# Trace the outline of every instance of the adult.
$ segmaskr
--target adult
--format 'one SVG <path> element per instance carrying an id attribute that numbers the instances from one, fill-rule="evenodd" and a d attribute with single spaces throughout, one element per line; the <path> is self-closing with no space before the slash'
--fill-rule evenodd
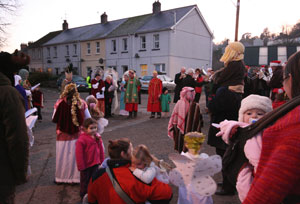
<path id="1" fill-rule="evenodd" d="M 66 78 L 62 81 L 61 86 L 61 93 L 63 92 L 66 85 L 72 83 L 73 81 L 73 71 L 72 73 L 73 69 L 72 70 L 73 66 L 71 63 L 69 66 L 65 68 L 65 73 L 64 71 L 65 77 Z"/>
<path id="2" fill-rule="evenodd" d="M 244 56 L 244 46 L 239 42 L 233 42 L 226 47 L 225 52 L 219 61 L 224 62 L 225 67 L 215 73 L 213 77 L 214 79 L 215 86 L 219 88 L 216 89 L 215 95 L 212 99 L 208 104 L 208 108 L 211 113 L 211 123 L 219 123 L 225 119 L 230 120 L 238 120 L 238 113 L 242 99 L 242 95 L 244 87 L 244 81 L 245 69 L 243 60 Z M 223 156 L 228 145 L 219 137 L 216 136 L 216 133 L 220 130 L 211 125 L 209 129 L 208 136 L 208 144 L 216 148 L 216 153 L 222 157 Z M 230 183 L 222 171 L 223 181 L 222 188 L 216 191 L 216 195 L 233 195 L 235 191 L 235 187 Z"/>
<path id="3" fill-rule="evenodd" d="M 125 86 L 126 86 L 125 103 L 125 110 L 129 112 L 129 114 L 128 118 L 137 117 L 138 105 L 139 101 L 138 96 L 138 88 L 140 85 L 140 81 L 137 79 L 133 70 L 129 70 L 129 78 Z"/>
<path id="4" fill-rule="evenodd" d="M 157 113 L 157 118 L 161 118 L 161 108 L 160 97 L 162 93 L 162 81 L 158 78 L 157 77 L 158 74 L 157 71 L 153 71 L 153 77 L 150 82 L 149 84 L 148 91 L 148 98 L 147 111 L 150 112 L 151 112 L 151 114 L 150 118 L 154 118 L 155 117 L 155 113 Z"/>
<path id="5" fill-rule="evenodd" d="M 300 103 L 298 106 L 290 111 L 279 119 L 271 126 L 265 129 L 262 134 L 262 150 L 260 156 L 260 160 L 254 178 L 253 182 L 245 200 L 243 203 L 247 204 L 258 203 L 262 204 L 279 203 L 300 203 L 300 156 L 300 148 L 298 148 L 300 144 L 299 132 L 300 130 Z M 294 101 L 298 101 L 300 96 L 300 86 L 299 82 L 300 78 L 300 51 L 290 57 L 284 69 L 283 76 L 284 77 L 283 86 L 287 95 L 291 101 L 274 110 L 272 113 L 278 111 L 282 108 L 290 105 Z"/>
<path id="6" fill-rule="evenodd" d="M 88 107 L 84 100 L 81 99 L 77 90 L 76 85 L 77 84 L 71 83 L 66 85 L 64 90 L 59 99 L 54 106 L 54 111 L 52 121 L 57 124 L 56 127 L 56 131 L 57 135 L 56 140 L 56 162 L 55 183 L 80 183 L 80 173 L 77 169 L 75 155 L 75 144 L 79 136 L 80 127 L 85 119 L 91 117 L 88 111 Z"/>
<path id="7" fill-rule="evenodd" d="M 175 79 L 174 81 L 176 85 L 175 87 L 174 94 L 174 98 L 173 102 L 176 103 L 177 103 L 177 102 L 180 98 L 180 93 L 183 87 L 182 84 L 183 79 L 186 77 L 186 73 L 185 75 L 186 70 L 185 67 L 182 67 L 180 72 L 175 75 Z"/>
<path id="8" fill-rule="evenodd" d="M 194 101 L 197 103 L 199 103 L 202 91 L 202 86 L 198 87 L 195 87 L 195 93 L 196 93 Z M 202 76 L 201 71 L 198 67 L 195 71 L 196 78 L 196 82 L 201 83 L 205 80 L 204 79 Z"/>
<path id="9" fill-rule="evenodd" d="M 208 99 L 211 94 L 213 87 L 213 81 L 211 80 L 206 84 L 205 83 L 204 88 L 206 100 L 206 108 L 208 105 Z M 207 77 L 210 78 L 214 73 L 213 69 L 211 68 L 207 68 Z"/>
<path id="10" fill-rule="evenodd" d="M 91 69 L 88 73 L 88 76 L 86 77 L 86 81 L 88 85 L 88 90 L 90 96 L 91 94 L 91 86 L 92 88 L 91 83 L 91 77 L 92 71 Z"/>
<path id="11" fill-rule="evenodd" d="M 128 116 L 129 115 L 128 111 L 125 110 L 125 94 L 126 90 L 125 86 L 126 82 L 130 79 L 129 78 L 128 72 L 125 72 L 123 75 L 122 82 L 120 84 L 120 90 L 121 94 L 120 95 L 120 112 L 119 114 L 124 116 Z"/>
<path id="12" fill-rule="evenodd" d="M 283 67 L 281 65 L 281 61 L 272 61 L 271 63 L 270 61 L 270 66 L 272 69 L 272 76 L 270 80 L 269 84 L 268 84 L 271 89 L 271 100 L 274 101 L 276 97 L 276 93 L 272 91 L 274 91 L 274 89 L 282 88 L 283 86 Z"/>
<path id="13" fill-rule="evenodd" d="M 29 75 L 29 73 L 27 69 L 21 69 L 19 72 L 19 76 L 21 77 L 21 81 L 20 84 L 24 89 L 26 93 L 27 103 L 27 110 L 32 108 L 31 100 L 32 101 L 31 85 L 28 79 Z"/>
<path id="14" fill-rule="evenodd" d="M 105 84 L 103 80 L 102 81 L 101 76 L 98 72 L 97 74 L 96 72 L 95 77 L 91 82 L 92 87 L 91 89 L 91 93 L 98 101 L 97 105 L 98 105 L 99 110 L 105 114 L 105 107 L 104 90 Z"/>
<path id="15" fill-rule="evenodd" d="M 182 83 L 182 87 L 192 87 L 190 88 L 200 87 L 204 84 L 208 82 L 205 82 L 207 81 L 197 82 L 194 77 L 195 72 L 193 68 L 189 68 L 187 71 L 186 77 L 183 79 Z"/>
<path id="16" fill-rule="evenodd" d="M 132 151 L 132 144 L 128 139 L 124 138 L 124 139 L 109 141 L 108 150 L 109 156 L 110 158 L 107 162 L 107 168 L 103 168 L 98 170 L 94 175 L 89 185 L 88 192 L 88 202 L 91 203 L 105 204 L 110 203 L 125 203 L 125 201 L 119 196 L 114 187 L 111 180 L 108 175 L 107 170 L 108 167 L 113 177 L 120 186 L 122 190 L 129 198 L 134 203 L 143 203 L 147 200 L 153 203 L 169 203 L 172 197 L 172 191 L 171 187 L 167 184 L 161 182 L 154 178 L 152 182 L 148 184 L 142 182 L 134 176 L 132 171 L 129 168 L 131 163 Z"/>
<path id="17" fill-rule="evenodd" d="M 0 117 L 0 161 L 1 165 L 0 170 L 0 204 L 13 204 L 15 195 L 15 187 L 26 182 L 28 164 L 29 148 L 29 144 L 27 132 L 27 127 L 25 121 L 25 111 L 22 100 L 22 97 L 17 90 L 12 86 L 14 83 L 14 72 L 16 72 L 23 66 L 29 64 L 30 58 L 16 50 L 13 55 L 5 52 L 0 52 L 0 102 L 1 106 Z"/>
<path id="18" fill-rule="evenodd" d="M 28 100 L 25 89 L 20 85 L 21 81 L 21 77 L 18 75 L 14 75 L 14 79 L 15 87 L 21 95 L 23 98 L 23 104 L 26 112 L 28 109 Z"/>
<path id="19" fill-rule="evenodd" d="M 111 76 L 112 75 L 107 75 L 104 83 L 105 85 L 104 97 L 105 101 L 105 117 L 107 118 L 112 117 L 111 109 L 112 105 L 112 101 L 114 97 L 114 93 L 115 89 L 114 90 L 113 80 Z"/>

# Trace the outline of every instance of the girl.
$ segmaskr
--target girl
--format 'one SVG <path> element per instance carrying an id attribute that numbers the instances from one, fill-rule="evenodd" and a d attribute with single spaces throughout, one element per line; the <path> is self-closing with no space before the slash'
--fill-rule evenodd
<path id="1" fill-rule="evenodd" d="M 167 173 L 165 168 L 170 169 L 169 165 L 162 161 L 151 155 L 148 149 L 145 145 L 139 145 L 134 151 L 133 153 L 132 162 L 130 169 L 132 170 L 134 175 L 145 183 L 150 184 L 155 177 L 162 182 L 168 184 L 169 182 L 168 174 Z"/>
<path id="2" fill-rule="evenodd" d="M 103 161 L 105 157 L 102 139 L 100 135 L 97 131 L 97 127 L 98 125 L 97 121 L 91 118 L 87 118 L 83 123 L 83 131 L 80 136 L 76 143 L 76 157 L 77 167 L 80 172 L 80 195 L 82 199 L 87 192 L 87 189 L 89 181 L 94 172 L 98 169 L 98 167 Z"/>
<path id="3" fill-rule="evenodd" d="M 124 98 L 126 90 L 125 85 L 129 78 L 128 71 L 124 73 L 122 83 L 121 81 L 120 88 L 121 93 L 120 98 L 120 112 L 119 114 L 124 116 L 128 116 L 129 115 L 128 111 L 125 110 L 125 102 Z"/>
<path id="4" fill-rule="evenodd" d="M 104 118 L 104 116 L 103 112 L 101 112 L 97 103 L 98 103 L 98 100 L 92 95 L 91 95 L 87 97 L 86 100 L 88 107 L 88 109 L 90 113 L 92 118 L 96 120 L 98 124 L 98 133 L 101 134 L 104 132 L 104 128 L 108 125 L 108 120 Z"/>
<path id="5" fill-rule="evenodd" d="M 239 121 L 228 121 L 226 120 L 220 123 L 220 131 L 216 136 L 222 136 L 222 138 L 227 144 L 229 143 L 230 133 L 233 129 L 239 126 L 241 127 L 245 127 L 258 120 L 262 117 L 268 112 L 272 111 L 272 101 L 268 97 L 256 95 L 252 94 L 242 100 L 241 105 L 239 112 Z M 255 173 L 260 157 L 262 142 L 261 133 L 252 138 L 247 141 L 244 148 L 245 154 L 249 161 L 245 166 L 240 172 L 237 179 L 236 188 L 238 192 L 240 200 L 243 201 L 245 198 L 250 188 L 253 178 L 253 173 Z"/>
<path id="6" fill-rule="evenodd" d="M 171 99 L 170 94 L 168 94 L 168 90 L 165 86 L 162 90 L 162 94 L 163 93 L 160 97 L 161 102 L 161 106 L 163 114 L 162 116 L 164 117 L 168 117 L 168 114 L 170 110 L 169 103 L 170 105 Z"/>

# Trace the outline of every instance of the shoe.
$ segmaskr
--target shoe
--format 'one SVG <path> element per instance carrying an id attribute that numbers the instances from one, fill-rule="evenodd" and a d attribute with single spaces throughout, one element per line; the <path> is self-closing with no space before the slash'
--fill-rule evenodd
<path id="1" fill-rule="evenodd" d="M 154 115 L 152 115 L 151 114 L 150 119 L 154 118 Z"/>
<path id="2" fill-rule="evenodd" d="M 224 182 L 218 182 L 217 185 L 218 187 L 222 187 L 223 183 Z"/>
<path id="3" fill-rule="evenodd" d="M 56 180 L 52 181 L 54 182 L 54 184 L 58 185 L 62 185 L 64 183 L 60 182 L 56 182 Z"/>
<path id="4" fill-rule="evenodd" d="M 161 115 L 159 115 L 158 114 L 157 119 L 160 119 L 161 117 Z"/>
<path id="5" fill-rule="evenodd" d="M 235 193 L 236 192 L 226 191 L 223 189 L 219 189 L 221 190 L 217 190 L 215 193 L 215 195 L 225 196 L 229 195 L 227 196 L 231 195 L 234 195 Z"/>

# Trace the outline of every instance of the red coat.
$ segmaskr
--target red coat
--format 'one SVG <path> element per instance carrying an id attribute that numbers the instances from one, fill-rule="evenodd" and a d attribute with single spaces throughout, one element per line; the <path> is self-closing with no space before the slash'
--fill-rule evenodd
<path id="1" fill-rule="evenodd" d="M 98 81 L 95 79 L 94 78 L 91 82 L 91 86 L 92 86 L 91 90 L 91 94 L 95 97 L 97 98 L 96 95 L 98 92 L 102 93 L 102 88 L 105 87 L 105 84 L 103 80 Z M 94 87 L 99 81 L 99 83 L 97 87 L 98 88 L 94 88 Z M 102 100 L 104 100 L 103 98 Z"/>
<path id="2" fill-rule="evenodd" d="M 148 100 L 147 111 L 150 112 L 161 112 L 161 109 L 160 96 L 162 93 L 162 82 L 161 80 L 157 78 L 153 78 L 150 82 L 149 84 L 148 93 Z"/>
<path id="3" fill-rule="evenodd" d="M 130 163 L 125 160 L 117 160 L 119 161 L 108 160 L 108 165 L 113 173 L 117 181 L 125 193 L 136 203 L 143 203 L 147 200 L 152 201 L 166 200 L 170 200 L 172 196 L 172 191 L 171 187 L 167 184 L 160 182 L 155 177 L 150 184 L 146 184 L 141 181 L 135 177 L 129 169 Z M 108 204 L 126 204 L 119 196 L 114 189 L 105 169 L 100 169 L 94 175 L 88 187 L 88 199 L 89 203 Z"/>
<path id="4" fill-rule="evenodd" d="M 88 134 L 84 132 L 82 132 L 79 138 L 76 143 L 76 161 L 79 172 L 95 165 L 100 164 L 104 161 L 105 157 L 103 146 L 103 142 L 101 137 L 99 134 L 97 140 L 93 138 Z"/>
<path id="5" fill-rule="evenodd" d="M 32 92 L 32 96 L 33 106 L 42 107 L 43 107 L 43 93 L 39 90 L 35 90 Z"/>
<path id="6" fill-rule="evenodd" d="M 197 93 L 201 93 L 202 91 L 202 86 L 198 87 L 195 87 L 195 92 Z M 198 75 L 197 80 L 197 82 L 200 83 L 204 81 L 203 77 L 200 75 L 200 78 Z"/>
<path id="7" fill-rule="evenodd" d="M 283 199 L 288 195 L 295 195 L 300 196 L 300 139 L 299 135 L 300 129 L 300 106 L 298 106 L 280 119 L 275 124 L 264 130 L 262 138 L 262 150 L 259 163 L 257 169 L 253 182 L 245 200 L 243 203 L 248 204 L 277 204 L 282 203 Z"/>

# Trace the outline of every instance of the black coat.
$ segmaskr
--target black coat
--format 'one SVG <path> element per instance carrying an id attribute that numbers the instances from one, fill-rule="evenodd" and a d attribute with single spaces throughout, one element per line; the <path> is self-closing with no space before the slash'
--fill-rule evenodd
<path id="1" fill-rule="evenodd" d="M 176 103 L 180 98 L 180 93 L 183 87 L 182 84 L 183 79 L 184 78 L 180 79 L 181 73 L 182 72 L 178 73 L 175 75 L 175 81 L 174 79 L 176 86 L 174 92 L 174 103 Z"/>
<path id="2" fill-rule="evenodd" d="M 182 83 L 182 88 L 185 87 L 193 87 L 191 88 L 199 87 L 206 83 L 207 82 L 202 81 L 204 82 L 197 82 L 191 75 L 187 75 L 183 80 Z"/>
<path id="3" fill-rule="evenodd" d="M 221 87 L 217 89 L 216 95 L 208 104 L 208 108 L 211 113 L 211 123 L 219 123 L 226 119 L 229 120 L 238 120 L 238 114 L 240 107 L 242 98 L 242 94 L 234 92 L 228 90 L 228 87 Z M 208 144 L 217 148 L 225 150 L 227 146 L 227 145 L 222 139 L 222 137 L 216 137 L 216 133 L 220 130 L 212 126 L 210 126 L 208 134 Z"/>

